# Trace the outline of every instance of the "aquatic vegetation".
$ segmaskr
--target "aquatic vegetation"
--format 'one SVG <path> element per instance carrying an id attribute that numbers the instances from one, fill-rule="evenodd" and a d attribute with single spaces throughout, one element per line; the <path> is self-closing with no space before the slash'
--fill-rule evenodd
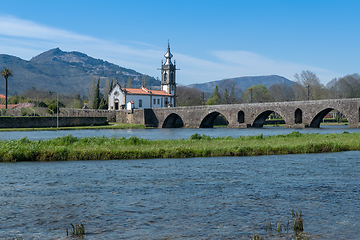
<path id="1" fill-rule="evenodd" d="M 72 232 L 71 230 L 72 235 L 80 236 L 85 234 L 85 228 L 83 224 L 82 223 L 73 225 L 71 222 Z M 67 236 L 69 235 L 69 230 L 67 229 L 66 228 Z"/>
<path id="2" fill-rule="evenodd" d="M 295 240 L 308 240 L 309 238 L 308 234 L 304 231 L 303 222 L 303 220 L 299 206 L 296 211 L 292 209 L 292 224 L 293 236 Z M 281 233 L 284 229 L 287 233 L 290 228 L 290 222 L 289 220 L 286 226 L 282 224 L 284 217 L 282 217 L 277 224 L 277 229 L 276 229 L 279 235 L 284 235 Z M 270 234 L 274 230 L 271 222 L 269 221 L 265 226 L 265 230 Z"/>
<path id="3" fill-rule="evenodd" d="M 303 220 L 301 216 L 301 212 L 298 207 L 296 211 L 292 210 L 292 215 L 293 223 L 292 227 L 295 232 L 303 232 L 304 228 L 303 227 Z"/>
<path id="4" fill-rule="evenodd" d="M 69 135 L 47 140 L 41 140 L 33 141 L 26 138 L 22 138 L 18 140 L 4 140 L 0 141 L 0 161 L 55 161 L 78 160 L 98 160 L 131 159 L 174 158 L 208 157 L 225 156 L 247 156 L 292 154 L 315 153 L 350 151 L 360 151 L 360 133 L 324 134 L 301 134 L 297 131 L 292 133 L 283 135 L 267 136 L 259 135 L 234 138 L 232 137 L 219 137 L 213 138 L 206 135 L 194 134 L 188 139 L 156 140 L 153 141 L 136 137 L 125 138 L 109 137 L 89 137 L 79 138 Z"/>
<path id="5" fill-rule="evenodd" d="M 261 236 L 257 234 L 254 234 L 252 238 L 250 239 L 253 240 L 263 240 L 265 239 Z"/>

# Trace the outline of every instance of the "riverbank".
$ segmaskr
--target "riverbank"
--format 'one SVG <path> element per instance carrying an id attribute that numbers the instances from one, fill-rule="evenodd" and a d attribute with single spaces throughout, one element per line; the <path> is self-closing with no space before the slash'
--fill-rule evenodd
<path id="1" fill-rule="evenodd" d="M 204 135 L 194 134 L 188 139 L 158 140 L 152 141 L 135 137 L 124 138 L 89 137 L 79 138 L 68 135 L 68 136 L 45 140 L 32 141 L 26 138 L 18 140 L 4 140 L 0 141 L 0 158 L 2 162 L 17 161 L 55 161 L 78 160 L 101 160 L 126 159 L 180 158 L 205 157 L 228 156 L 247 156 L 268 155 L 291 154 L 314 153 L 350 151 L 360 151 L 360 133 L 324 134 L 301 134 L 298 132 L 293 132 L 289 134 L 262 137 L 263 135 L 232 138 L 233 137 L 214 138 Z"/>
<path id="2" fill-rule="evenodd" d="M 106 125 L 90 126 L 81 126 L 67 127 L 63 127 L 55 128 L 57 127 L 37 128 L 0 128 L 0 132 L 17 131 L 47 131 L 68 130 L 78 130 L 107 129 L 144 129 L 145 127 L 144 125 L 138 124 L 128 124 L 122 123 L 108 122 L 110 123 Z"/>

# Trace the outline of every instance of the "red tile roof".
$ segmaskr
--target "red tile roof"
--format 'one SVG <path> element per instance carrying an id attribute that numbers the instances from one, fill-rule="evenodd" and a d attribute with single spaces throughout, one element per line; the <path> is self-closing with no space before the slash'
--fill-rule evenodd
<path id="1" fill-rule="evenodd" d="M 124 88 L 122 89 L 126 90 L 127 94 L 133 94 L 138 95 L 136 94 L 147 95 L 152 95 L 169 96 L 173 96 L 173 95 L 165 91 L 159 90 L 151 90 L 144 88 Z"/>
<path id="2" fill-rule="evenodd" d="M 15 107 L 19 104 L 8 104 L 7 107 L 8 105 L 8 109 L 16 108 Z M 5 105 L 0 105 L 0 109 L 5 109 Z"/>
<path id="3" fill-rule="evenodd" d="M 0 94 L 0 98 L 4 98 L 5 99 L 6 98 L 5 95 Z"/>

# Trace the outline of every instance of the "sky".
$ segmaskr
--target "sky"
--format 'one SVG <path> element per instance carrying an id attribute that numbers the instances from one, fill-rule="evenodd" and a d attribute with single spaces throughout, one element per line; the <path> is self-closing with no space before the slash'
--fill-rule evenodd
<path id="1" fill-rule="evenodd" d="M 218 0 L 147 1 L 127 0 L 30 0 L 0 0 L 0 54 L 12 55 L 28 60 L 45 51 L 58 47 L 64 51 L 79 51 L 95 58 L 104 60 L 155 77 L 160 77 L 160 67 L 169 42 L 178 69 L 177 76 L 177 84 L 184 85 L 206 82 L 236 77 L 249 76 L 279 75 L 295 81 L 294 75 L 305 70 L 313 71 L 324 85 L 334 78 L 338 78 L 350 74 L 359 73 L 360 37 L 359 25 L 360 21 L 360 1 L 346 0 L 310 0 L 293 1 L 289 0 Z"/>

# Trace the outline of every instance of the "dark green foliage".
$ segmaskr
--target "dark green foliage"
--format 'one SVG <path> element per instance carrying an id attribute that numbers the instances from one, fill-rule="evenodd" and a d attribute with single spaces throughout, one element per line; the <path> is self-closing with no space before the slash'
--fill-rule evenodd
<path id="1" fill-rule="evenodd" d="M 100 82 L 100 78 L 99 78 L 96 86 L 94 94 L 94 98 L 92 108 L 95 109 L 99 109 L 100 101 L 100 86 L 99 88 Z"/>
<path id="2" fill-rule="evenodd" d="M 99 109 L 108 109 L 108 102 L 106 97 L 105 99 L 105 95 L 101 100 L 100 104 L 99 105 Z"/>
<path id="3" fill-rule="evenodd" d="M 207 102 L 206 101 L 206 105 L 214 105 L 221 104 L 222 100 L 221 101 L 221 96 L 217 86 L 216 84 L 213 94 L 211 94 Z"/>

